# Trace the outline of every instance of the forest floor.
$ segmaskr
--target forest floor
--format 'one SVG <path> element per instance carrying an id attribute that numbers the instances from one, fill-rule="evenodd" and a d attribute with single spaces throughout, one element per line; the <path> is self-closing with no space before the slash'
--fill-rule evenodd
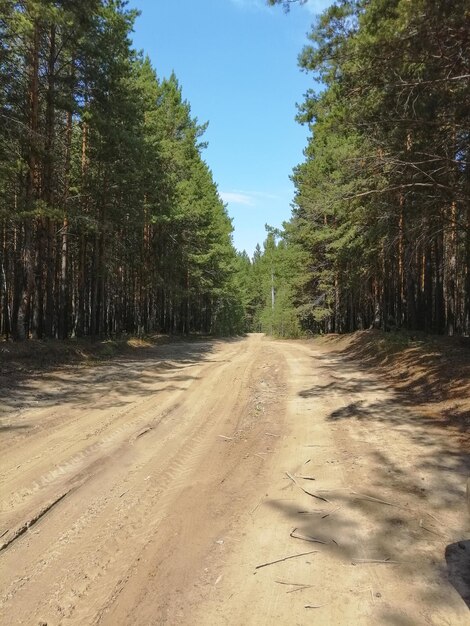
<path id="1" fill-rule="evenodd" d="M 142 343 L 108 360 L 87 359 L 67 365 L 45 359 L 37 369 L 27 355 L 18 355 L 10 344 L 0 346 L 5 357 L 0 384 L 0 623 L 36 625 L 265 625 L 467 625 L 470 617 L 470 516 L 465 503 L 465 481 L 470 472 L 470 351 L 465 342 L 366 332 L 307 341 L 275 341 L 256 334 L 237 339 Z"/>

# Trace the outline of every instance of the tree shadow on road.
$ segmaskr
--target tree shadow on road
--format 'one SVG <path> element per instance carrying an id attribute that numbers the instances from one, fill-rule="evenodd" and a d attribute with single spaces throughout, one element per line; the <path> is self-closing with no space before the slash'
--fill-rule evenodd
<path id="1" fill-rule="evenodd" d="M 358 559 L 385 561 L 397 561 L 398 565 L 383 563 L 382 567 L 397 568 L 397 576 L 408 582 L 425 610 L 438 610 L 445 613 L 449 600 L 443 580 L 450 580 L 467 604 L 470 591 L 470 580 L 462 575 L 462 559 L 469 557 L 470 551 L 460 549 L 457 562 L 455 545 L 468 545 L 468 516 L 465 503 L 465 481 L 470 472 L 469 434 L 458 421 L 443 419 L 421 414 L 416 398 L 402 391 L 396 392 L 383 381 L 359 370 L 357 364 L 333 355 L 315 355 L 315 370 L 320 369 L 327 382 L 310 386 L 297 394 L 307 402 L 318 399 L 319 406 L 330 405 L 331 409 L 324 419 L 331 425 L 333 439 L 343 443 L 343 448 L 318 449 L 317 463 L 324 468 L 330 463 L 333 471 L 336 463 L 347 470 L 346 489 L 323 490 L 321 481 L 302 485 L 330 501 L 324 504 L 299 492 L 301 506 L 288 502 L 272 502 L 271 506 L 278 508 L 302 534 L 328 541 L 318 548 L 345 564 Z M 383 624 L 415 623 L 399 612 L 390 611 L 383 615 Z M 313 463 L 309 472 L 315 474 Z"/>
<path id="2" fill-rule="evenodd" d="M 25 409 L 51 407 L 70 404 L 85 404 L 92 409 L 118 408 L 126 405 L 131 397 L 139 396 L 143 397 L 155 391 L 155 387 L 159 382 L 164 383 L 167 390 L 178 390 L 185 383 L 198 378 L 192 372 L 192 367 L 202 362 L 210 361 L 220 340 L 205 340 L 199 341 L 177 342 L 132 351 L 105 361 L 93 361 L 88 364 L 53 366 L 22 371 L 17 369 L 12 375 L 3 376 L 0 380 L 0 391 L 1 403 L 0 418 L 8 418 Z M 234 338 L 227 341 L 235 343 L 243 338 Z M 4 428 L 12 428 L 12 424 L 6 424 Z"/>
<path id="3" fill-rule="evenodd" d="M 343 363 L 350 363 L 356 368 L 360 366 L 360 370 L 377 372 L 388 378 L 398 392 L 404 392 L 405 396 L 416 403 L 423 403 L 441 405 L 444 400 L 451 405 L 441 410 L 441 416 L 448 424 L 455 424 L 463 430 L 470 430 L 470 342 L 470 338 L 457 336 L 453 337 L 430 335 L 420 332 L 409 332 L 405 331 L 385 333 L 377 330 L 356 332 L 351 336 L 348 345 L 344 347 L 344 335 L 330 338 L 329 347 L 333 349 L 332 356 L 340 358 Z M 457 398 L 458 402 L 452 403 L 452 398 Z"/>

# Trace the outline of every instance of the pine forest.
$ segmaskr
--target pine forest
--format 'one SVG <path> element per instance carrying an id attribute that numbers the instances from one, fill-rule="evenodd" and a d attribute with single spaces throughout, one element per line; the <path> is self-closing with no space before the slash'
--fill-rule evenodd
<path id="1" fill-rule="evenodd" d="M 160 79 L 148 58 L 132 49 L 130 36 L 136 14 L 120 0 L 3 0 L 0 4 L 0 335 L 11 339 L 120 335 L 152 332 L 229 334 L 258 331 L 292 338 L 310 333 L 345 332 L 368 328 L 420 330 L 435 334 L 470 334 L 470 6 L 468 0 L 338 0 L 317 19 L 299 56 L 299 67 L 311 76 L 312 85 L 296 115 L 308 134 L 304 160 L 291 173 L 296 189 L 291 219 L 279 230 L 268 227 L 263 249 L 258 245 L 253 258 L 233 248 L 231 221 L 203 155 L 205 125 L 193 117 L 176 76 Z M 267 0 L 289 9 L 296 1 Z"/>
<path id="2" fill-rule="evenodd" d="M 129 36 L 136 16 L 121 0 L 25 0 L 18 2 L 2 0 L 0 18 L 0 222 L 1 226 L 0 279 L 1 334 L 18 339 L 29 337 L 107 336 L 122 333 L 166 332 L 185 333 L 195 331 L 223 333 L 239 332 L 242 315 L 232 287 L 237 260 L 231 240 L 232 227 L 208 167 L 202 158 L 205 126 L 194 119 L 175 75 L 160 80 L 148 59 L 132 50 Z"/>
<path id="3" fill-rule="evenodd" d="M 300 67 L 323 84 L 321 92 L 310 90 L 298 111 L 298 120 L 310 129 L 304 160 L 293 173 L 296 190 L 292 219 L 285 225 L 274 261 L 286 270 L 279 269 L 281 300 L 269 315 L 278 334 L 309 330 L 313 332 L 344 332 L 373 327 L 389 330 L 402 328 L 442 334 L 470 334 L 470 3 L 466 0 L 341 0 L 325 11 L 318 19 L 299 58 Z M 282 4 L 287 8 L 294 3 L 270 0 L 270 4 Z M 271 241 L 265 254 L 273 257 Z"/>

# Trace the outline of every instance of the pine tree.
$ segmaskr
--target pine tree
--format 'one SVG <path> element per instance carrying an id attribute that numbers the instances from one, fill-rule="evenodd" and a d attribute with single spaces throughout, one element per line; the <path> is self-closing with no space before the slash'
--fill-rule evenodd
<path id="1" fill-rule="evenodd" d="M 231 240 L 232 227 L 210 172 L 202 157 L 204 125 L 193 118 L 175 75 L 159 81 L 149 59 L 133 52 L 129 36 L 137 13 L 120 0 L 85 0 L 79 3 L 68 0 L 52 3 L 47 0 L 2 1 L 0 16 L 0 139 L 0 220 L 2 239 L 0 258 L 0 333 L 20 339 L 26 337 L 108 336 L 116 333 L 171 332 L 239 332 L 243 317 L 236 280 L 237 258 Z"/>
<path id="2" fill-rule="evenodd" d="M 325 85 L 320 95 L 310 91 L 299 113 L 299 120 L 308 124 L 311 131 L 305 162 L 295 170 L 296 205 L 289 228 L 290 236 L 310 256 L 311 276 L 298 288 L 299 314 L 306 329 L 343 332 L 372 325 L 454 333 L 468 333 L 470 271 L 468 251 L 468 130 L 470 123 L 468 108 L 470 59 L 469 55 L 468 2 L 436 3 L 426 0 L 410 3 L 403 0 L 338 1 L 319 18 L 310 35 L 311 42 L 300 55 L 300 65 Z"/>

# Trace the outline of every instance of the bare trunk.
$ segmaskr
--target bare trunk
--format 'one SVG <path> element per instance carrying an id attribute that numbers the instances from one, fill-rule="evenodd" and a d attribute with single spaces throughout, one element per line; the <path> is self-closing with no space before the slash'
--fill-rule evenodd
<path id="1" fill-rule="evenodd" d="M 71 159 L 72 127 L 72 113 L 68 111 L 66 126 L 66 145 L 64 175 L 64 193 L 63 197 L 64 213 L 61 234 L 60 265 L 59 298 L 58 325 L 58 332 L 59 338 L 63 339 L 67 337 L 69 333 L 68 324 L 69 313 L 68 308 L 69 295 L 68 282 L 68 232 L 69 227 L 67 209 L 69 194 L 69 186 Z"/>
<path id="2" fill-rule="evenodd" d="M 38 178 L 37 155 L 39 108 L 39 62 L 40 30 L 39 21 L 35 21 L 31 44 L 29 66 L 29 125 L 28 160 L 28 170 L 26 176 L 25 204 L 27 210 L 32 211 L 38 188 Z M 33 231 L 32 220 L 26 220 L 24 224 L 23 256 L 22 260 L 23 276 L 20 283 L 21 293 L 18 310 L 16 334 L 18 339 L 24 339 L 29 332 L 31 325 L 31 310 L 35 284 L 34 275 L 33 240 Z"/>
<path id="3" fill-rule="evenodd" d="M 55 25 L 51 25 L 50 32 L 50 40 L 48 64 L 47 98 L 46 103 L 45 164 L 44 168 L 43 197 L 48 211 L 54 207 L 54 183 L 53 179 L 54 167 L 55 121 L 55 70 L 56 48 L 56 30 Z M 48 215 L 45 220 L 46 256 L 45 306 L 44 327 L 46 336 L 51 337 L 53 333 L 54 303 L 55 252 L 54 248 L 55 236 L 55 228 L 53 222 Z"/>

